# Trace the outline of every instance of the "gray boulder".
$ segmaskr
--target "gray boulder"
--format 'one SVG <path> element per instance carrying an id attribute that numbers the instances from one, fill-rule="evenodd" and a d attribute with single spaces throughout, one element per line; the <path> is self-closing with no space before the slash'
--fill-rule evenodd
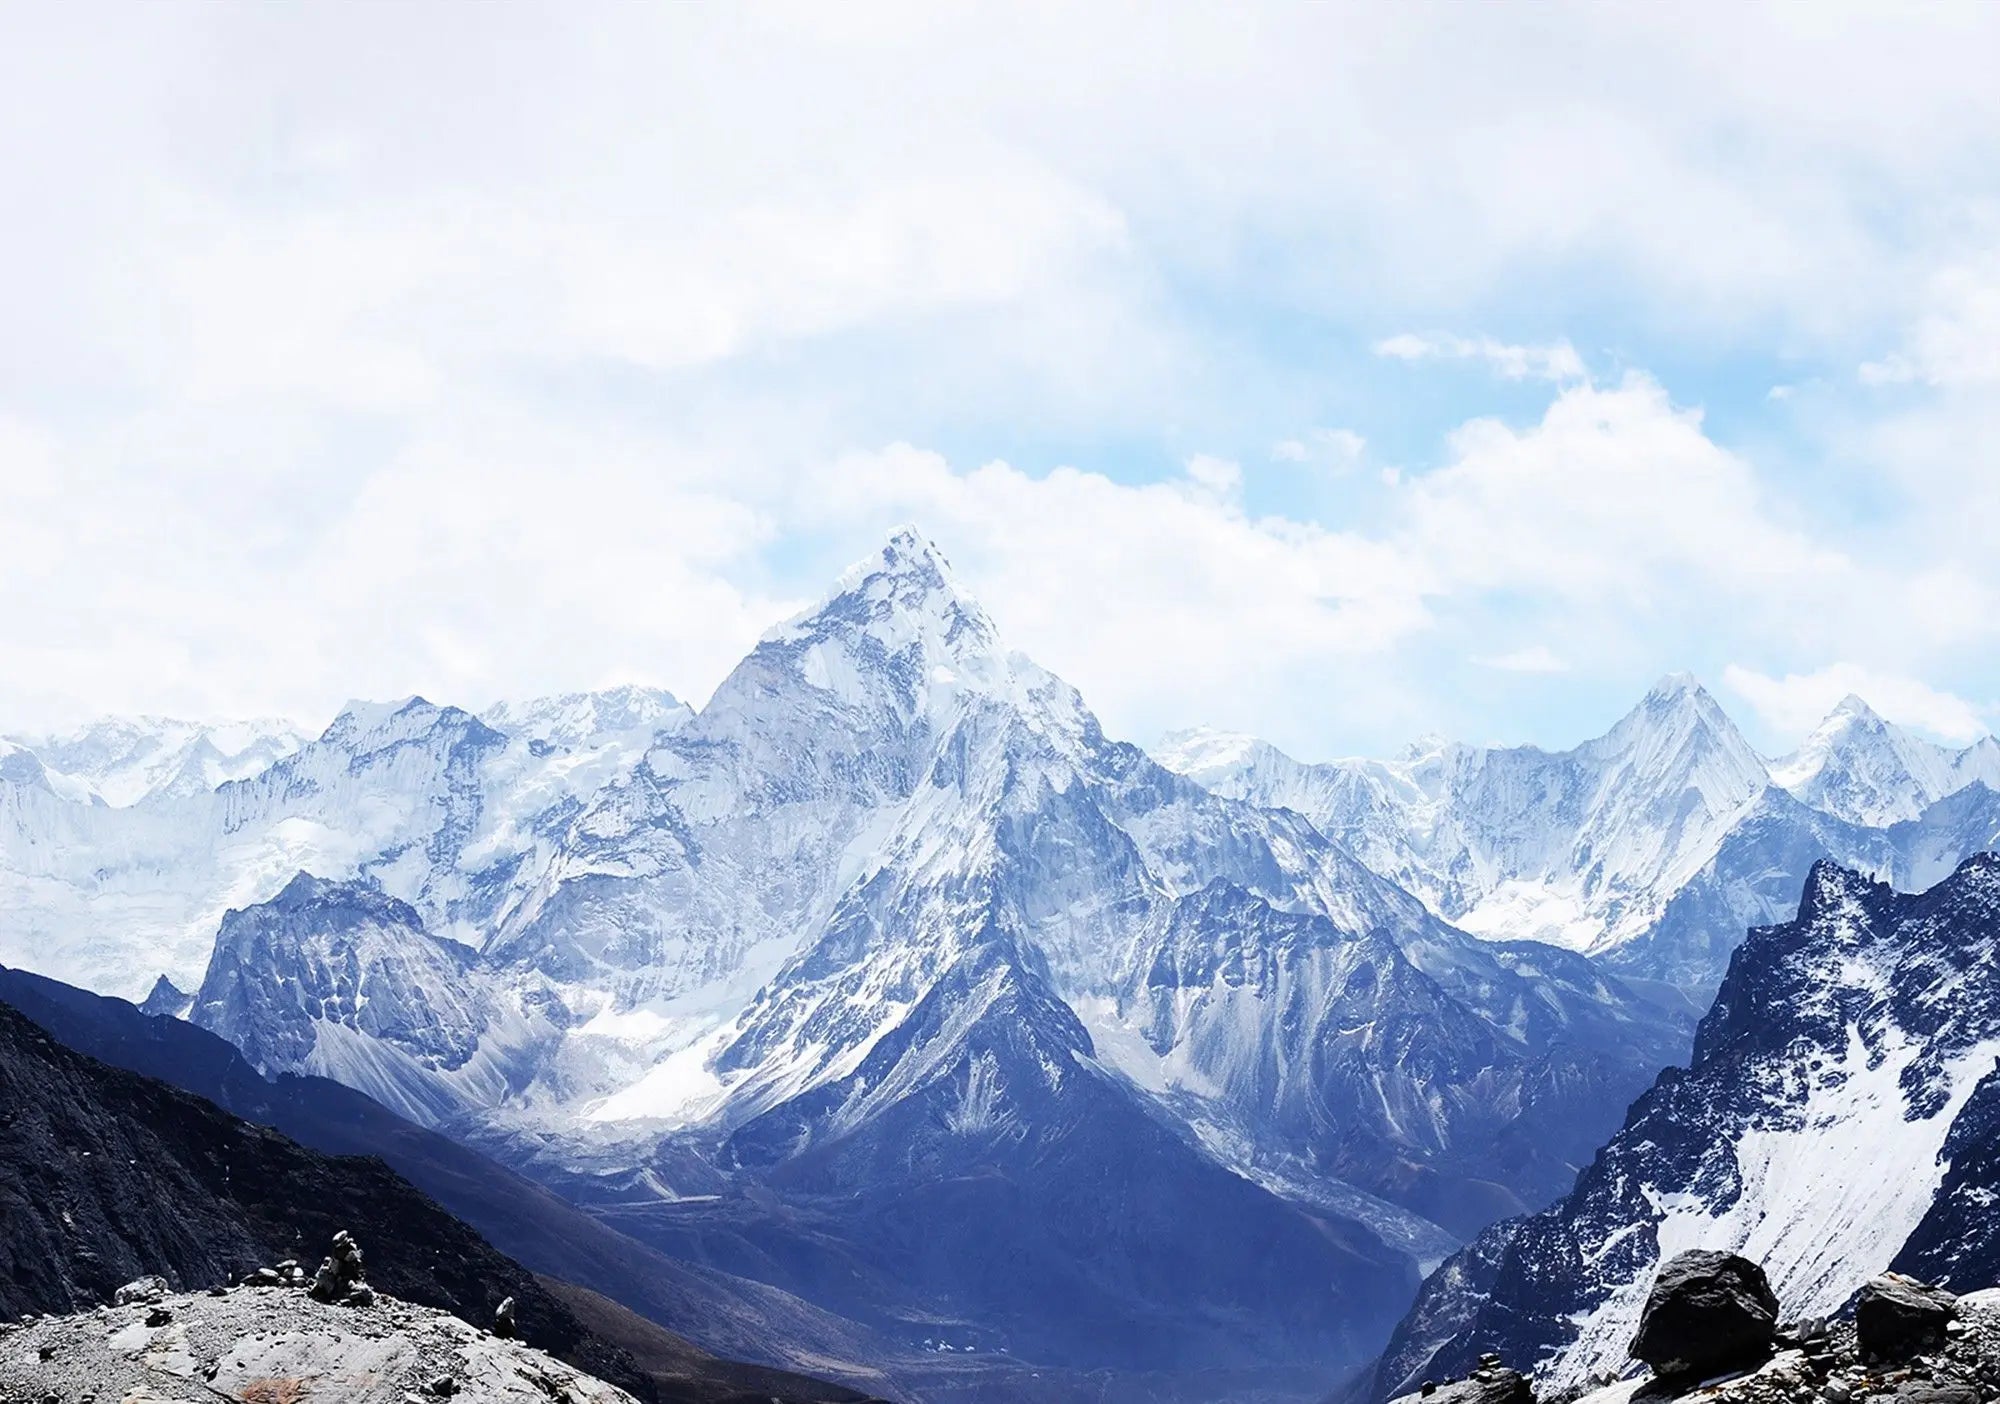
<path id="1" fill-rule="evenodd" d="M 159 1302 L 167 1293 L 169 1288 L 165 1279 L 159 1276 L 148 1276 L 129 1282 L 116 1290 L 113 1300 L 117 1306 Z"/>
<path id="2" fill-rule="evenodd" d="M 1864 1355 L 1899 1361 L 1944 1346 L 1948 1324 L 1959 1316 L 1955 1295 L 1893 1271 L 1870 1280 L 1855 1298 L 1855 1323 L 1858 1347 Z"/>
<path id="3" fill-rule="evenodd" d="M 1760 1265 L 1736 1255 L 1699 1249 L 1677 1255 L 1660 1268 L 1642 1313 L 1630 1353 L 1662 1376 L 1706 1376 L 1753 1366 L 1770 1357 L 1780 1306 Z"/>

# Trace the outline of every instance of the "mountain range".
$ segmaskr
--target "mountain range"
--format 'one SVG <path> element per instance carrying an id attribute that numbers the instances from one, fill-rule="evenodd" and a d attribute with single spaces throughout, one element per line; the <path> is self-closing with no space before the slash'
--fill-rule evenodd
<path id="1" fill-rule="evenodd" d="M 422 700 L 350 705 L 316 739 L 270 736 L 271 760 L 213 785 L 84 786 L 85 764 L 16 740 L 0 756 L 0 960 L 135 1000 L 227 1039 L 261 1076 L 328 1078 L 550 1190 L 644 1249 L 839 1317 L 891 1355 L 922 1357 L 921 1397 L 974 1399 L 998 1371 L 1055 1399 L 1311 1398 L 1371 1358 L 1434 1267 L 1419 1313 L 1457 1322 L 1439 1277 L 1478 1279 L 1520 1220 L 1565 1195 L 1661 1068 L 1679 1061 L 1746 928 L 1780 919 L 1824 857 L 1908 889 L 1931 884 L 2000 835 L 2000 745 L 1941 749 L 1845 702 L 1793 757 L 1762 759 L 1692 679 L 1668 678 L 1605 735 L 1567 752 L 1425 743 L 1397 760 L 1301 764 L 1260 742 L 1199 732 L 1148 752 L 1108 737 L 1074 688 L 1010 649 L 931 543 L 903 530 L 802 615 L 770 631 L 697 710 L 662 692 L 626 688 L 467 711 Z"/>
<path id="2" fill-rule="evenodd" d="M 2000 788 L 2000 743 L 1990 736 L 1960 750 L 1941 746 L 1883 720 L 1859 696 L 1843 699 L 1794 753 L 1774 760 L 1759 756 L 1712 696 L 1687 674 L 1665 678 L 1605 734 L 1566 751 L 1424 742 L 1392 761 L 1299 762 L 1255 738 L 1210 731 L 1176 733 L 1157 750 L 1162 762 L 1220 794 L 1293 810 L 1460 929 L 1497 940 L 1536 940 L 1591 954 L 1607 969 L 1683 987 L 1705 1005 L 1745 929 L 1784 917 L 1813 862 L 1826 855 L 1908 887 L 1926 885 L 1993 839 L 1993 791 Z"/>

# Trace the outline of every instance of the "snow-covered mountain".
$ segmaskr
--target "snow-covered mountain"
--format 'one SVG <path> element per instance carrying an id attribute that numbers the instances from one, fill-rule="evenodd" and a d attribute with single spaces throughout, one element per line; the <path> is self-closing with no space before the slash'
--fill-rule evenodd
<path id="1" fill-rule="evenodd" d="M 1467 937 L 1295 813 L 1221 797 L 1105 735 L 1075 690 L 1007 647 L 934 546 L 901 532 L 806 613 L 769 633 L 695 713 L 658 694 L 583 695 L 467 712 L 419 699 L 352 706 L 296 753 L 214 792 L 113 810 L 81 805 L 24 776 L 0 783 L 0 874 L 25 899 L 0 918 L 11 959 L 137 995 L 162 971 L 196 996 L 191 1018 L 233 1040 L 264 1072 L 321 1072 L 505 1157 L 662 1247 L 830 1304 L 913 1342 L 943 1336 L 1068 1370 L 1297 1371 L 1318 1382 L 1372 1350 L 1426 1265 L 1483 1223 L 1551 1199 L 1677 1045 L 1668 1019 L 1575 954 Z"/>
<path id="2" fill-rule="evenodd" d="M 1993 1110 L 2000 1081 L 2000 857 L 1976 856 L 1922 895 L 1908 895 L 1827 862 L 1814 867 L 1794 920 L 1750 933 L 1698 1032 L 1691 1067 L 1665 1071 L 1565 1199 L 1542 1214 L 1495 1229 L 1435 1275 L 1386 1356 L 1376 1382 L 1383 1397 L 1495 1348 L 1536 1367 L 1546 1386 L 1563 1391 L 1620 1368 L 1656 1264 L 1695 1246 L 1739 1252 L 1763 1264 L 1789 1316 L 1829 1314 L 1890 1263 L 1935 1277 L 1991 1271 L 1997 1236 L 1987 1221 L 2000 1149 Z"/>
<path id="3" fill-rule="evenodd" d="M 675 729 L 693 715 L 693 710 L 664 689 L 624 685 L 598 691 L 561 694 L 519 702 L 499 702 L 482 713 L 482 720 L 504 734 L 570 752 L 617 744 L 645 749 L 658 733 Z"/>
<path id="4" fill-rule="evenodd" d="M 1943 747 L 1883 720 L 1860 697 L 1851 695 L 1841 701 L 1794 753 L 1770 763 L 1773 781 L 1813 807 L 1855 824 L 1878 827 L 1916 818 L 1928 805 L 1975 782 L 2000 787 L 2000 742 L 1989 736 L 1958 751 Z"/>
<path id="5" fill-rule="evenodd" d="M 1535 939 L 1577 950 L 1608 950 L 1642 932 L 1769 783 L 1763 763 L 1704 688 L 1682 674 L 1664 680 L 1606 734 L 1567 752 L 1436 743 L 1421 745 L 1392 762 L 1356 761 L 1301 765 L 1259 742 L 1229 745 L 1213 735 L 1169 740 L 1162 759 L 1220 792 L 1303 813 L 1372 868 L 1396 880 L 1464 930 L 1507 939 Z"/>
<path id="6" fill-rule="evenodd" d="M 1219 793 L 1295 810 L 1462 929 L 1502 940 L 1534 939 L 1593 954 L 1615 970 L 1688 987 L 1705 998 L 1745 929 L 1782 918 L 1812 861 L 1828 856 L 1886 877 L 1894 875 L 1890 825 L 1922 822 L 1953 863 L 1979 848 L 1974 836 L 1949 833 L 1939 801 L 1996 780 L 2000 741 L 1950 751 L 1882 720 L 1856 698 L 1845 699 L 1795 754 L 1773 762 L 1758 756 L 1713 698 L 1689 676 L 1664 679 L 1606 734 L 1566 752 L 1422 741 L 1395 759 L 1302 763 L 1255 739 L 1199 730 L 1170 737 L 1158 750 L 1162 762 Z"/>
<path id="7" fill-rule="evenodd" d="M 221 723 L 201 723 L 161 717 L 105 717 L 73 731 L 47 736 L 0 736 L 0 748 L 31 752 L 40 763 L 48 784 L 66 796 L 120 808 L 156 797 L 179 798 L 213 790 L 223 783 L 253 775 L 302 746 L 310 738 L 287 720 L 269 719 Z"/>
<path id="8" fill-rule="evenodd" d="M 361 883 L 330 883 L 302 873 L 271 901 L 226 915 L 204 980 L 194 998 L 189 1021 L 229 1040 L 263 1074 L 300 1073 L 331 1077 L 418 1121 L 434 1123 L 468 1110 L 496 1104 L 527 1083 L 554 1031 L 546 1020 L 503 999 L 475 969 L 475 952 L 426 933 L 414 908 Z"/>
<path id="9" fill-rule="evenodd" d="M 1536 1209 L 1562 1193 L 1656 1070 L 1685 1051 L 1683 1016 L 1609 967 L 1699 985 L 1824 851 L 1905 881 L 2000 833 L 2000 798 L 1975 779 L 1888 827 L 1853 824 L 1781 788 L 1710 697 L 1688 679 L 1668 679 L 1604 737 L 1567 752 L 1426 745 L 1398 760 L 1306 768 L 1256 743 L 1193 737 L 1162 763 L 1106 735 L 1075 689 L 1009 648 L 932 544 L 906 530 L 844 576 L 818 605 L 768 633 L 697 711 L 643 688 L 495 705 L 479 715 L 422 699 L 348 705 L 323 733 L 249 776 L 116 808 L 65 789 L 28 749 L 0 751 L 0 959 L 136 998 L 164 975 L 157 1002 L 232 1040 L 265 1073 L 323 1073 L 509 1161 L 661 1249 L 775 1285 L 914 1345 L 945 1340 L 1059 1372 L 1181 1372 L 1220 1392 L 1320 1384 L 1373 1350 L 1425 1268 L 1495 1219 Z"/>
<path id="10" fill-rule="evenodd" d="M 117 809 L 80 794 L 30 751 L 0 743 L 0 963 L 35 969 L 86 987 L 138 999 L 161 973 L 185 990 L 200 983 L 224 913 L 274 897 L 300 870 L 334 878 L 360 876 L 418 908 L 432 933 L 477 946 L 540 880 L 567 822 L 597 793 L 637 765 L 659 730 L 670 730 L 686 716 L 665 694 L 608 693 L 600 710 L 587 696 L 526 703 L 495 710 L 522 728 L 510 735 L 457 708 L 412 698 L 395 703 L 349 703 L 320 736 L 251 775 L 210 789 L 165 792 Z"/>

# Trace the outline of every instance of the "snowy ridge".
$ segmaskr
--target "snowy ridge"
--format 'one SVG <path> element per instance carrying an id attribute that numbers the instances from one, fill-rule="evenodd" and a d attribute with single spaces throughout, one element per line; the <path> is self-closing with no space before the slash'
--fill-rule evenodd
<path id="1" fill-rule="evenodd" d="M 1770 764 L 1774 781 L 1808 804 L 1853 823 L 1880 827 L 1915 818 L 1929 805 L 1974 783 L 2000 786 L 2000 743 L 1990 736 L 1958 751 L 1937 745 L 1883 720 L 1859 697 L 1850 695 L 1838 704 L 1795 752 Z"/>
<path id="2" fill-rule="evenodd" d="M 287 720 L 271 719 L 206 723 L 159 717 L 106 717 L 77 729 L 52 736 L 0 738 L 0 748 L 32 752 L 41 763 L 50 786 L 68 798 L 121 808 L 158 797 L 179 798 L 214 790 L 223 783 L 252 775 L 296 750 L 310 738 Z"/>
<path id="3" fill-rule="evenodd" d="M 360 883 L 330 883 L 301 872 L 274 900 L 224 917 L 210 966 L 189 1012 L 190 1021 L 229 1040 L 266 1076 L 302 1072 L 341 1080 L 410 1119 L 432 1126 L 468 1109 L 491 1105 L 527 1083 L 554 1029 L 545 1021 L 511 1008 L 478 976 L 471 952 L 426 934 L 413 908 Z"/>
<path id="4" fill-rule="evenodd" d="M 1537 940 L 1591 953 L 1628 972 L 1687 986 L 1706 998 L 1745 928 L 1781 919 L 1812 861 L 1826 856 L 1905 883 L 1894 863 L 1892 825 L 1922 823 L 1949 865 L 1978 850 L 1980 835 L 1949 832 L 1941 802 L 1981 785 L 2000 787 L 2000 743 L 1990 738 L 1956 752 L 1883 721 L 1856 697 L 1843 701 L 1794 755 L 1768 762 L 1755 753 L 1713 698 L 1691 676 L 1666 677 L 1605 735 L 1564 752 L 1421 741 L 1396 759 L 1301 763 L 1253 737 L 1193 731 L 1169 738 L 1157 751 L 1162 762 L 1221 794 L 1295 810 L 1454 925 L 1493 940 Z"/>
<path id="5" fill-rule="evenodd" d="M 90 987 L 138 998 L 159 973 L 188 989 L 199 982 L 224 913 L 274 897 L 299 871 L 364 879 L 419 908 L 429 929 L 472 944 L 483 941 L 554 860 L 565 822 L 593 795 L 633 771 L 656 736 L 652 725 L 622 731 L 536 735 L 513 739 L 468 713 L 413 697 L 392 703 L 350 703 L 323 733 L 249 775 L 201 790 L 164 789 L 122 810 L 94 802 L 57 783 L 34 753 L 13 746 L 0 759 L 0 960 Z M 656 720 L 669 729 L 677 719 L 669 707 Z"/>

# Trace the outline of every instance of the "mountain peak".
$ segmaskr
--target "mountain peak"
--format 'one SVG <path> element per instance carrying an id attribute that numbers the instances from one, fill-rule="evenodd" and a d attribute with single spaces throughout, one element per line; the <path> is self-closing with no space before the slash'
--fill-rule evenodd
<path id="1" fill-rule="evenodd" d="M 1696 715 L 1732 728 L 1733 724 L 1698 677 L 1691 672 L 1681 671 L 1664 675 L 1653 684 L 1630 715 L 1673 716 Z"/>
<path id="2" fill-rule="evenodd" d="M 1735 748 L 1748 749 L 1727 714 L 1692 673 L 1680 672 L 1664 675 L 1600 742 L 1607 742 L 1668 732 L 1686 739 L 1701 733 Z"/>
<path id="3" fill-rule="evenodd" d="M 1840 722 L 1880 723 L 1883 719 L 1861 696 L 1850 692 L 1838 702 L 1823 721 L 1822 726 Z"/>
<path id="4" fill-rule="evenodd" d="M 913 527 L 898 527 L 878 550 L 847 569 L 820 604 L 767 633 L 766 642 L 782 644 L 815 643 L 839 636 L 868 636 L 893 654 L 915 645 L 939 658 L 997 655 L 998 637 L 989 617 L 959 581 L 940 548 Z"/>
<path id="5" fill-rule="evenodd" d="M 913 526 L 906 525 L 895 529 L 877 551 L 851 566 L 840 577 L 835 590 L 836 596 L 878 578 L 909 582 L 927 590 L 941 590 L 964 598 L 966 592 L 958 581 L 947 558 L 936 544 Z"/>
<path id="6" fill-rule="evenodd" d="M 473 715 L 453 705 L 440 706 L 417 694 L 402 699 L 384 702 L 350 700 L 320 736 L 320 743 L 343 746 L 355 752 L 381 750 L 441 731 L 460 731 L 489 744 L 499 744 L 504 738 Z"/>
<path id="7" fill-rule="evenodd" d="M 1206 727 L 1194 727 L 1167 733 L 1152 751 L 1153 758 L 1168 769 L 1192 777 L 1248 763 L 1267 744 L 1250 735 Z"/>
<path id="8" fill-rule="evenodd" d="M 640 733 L 648 735 L 679 726 L 692 711 L 666 689 L 634 684 L 623 684 L 600 690 L 547 695 L 520 700 L 498 702 L 481 714 L 480 720 L 505 734 L 570 748 L 592 745 L 621 734 Z"/>
<path id="9" fill-rule="evenodd" d="M 1831 710 L 1796 751 L 1771 763 L 1773 780 L 1805 802 L 1850 822 L 1877 827 L 1916 817 L 1927 805 L 1981 774 L 1981 756 L 1971 754 L 1962 762 L 1951 753 L 1884 719 L 1860 697 L 1850 693 Z"/>

